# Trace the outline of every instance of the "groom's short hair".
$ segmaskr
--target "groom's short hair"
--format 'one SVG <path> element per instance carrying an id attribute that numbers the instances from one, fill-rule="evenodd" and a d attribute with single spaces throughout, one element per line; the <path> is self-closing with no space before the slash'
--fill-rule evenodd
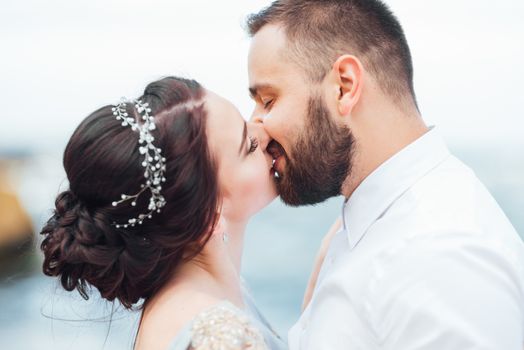
<path id="1" fill-rule="evenodd" d="M 250 36 L 253 36 L 266 25 L 273 24 L 280 25 L 285 31 L 289 44 L 286 54 L 306 71 L 308 77 L 315 82 L 321 82 L 339 55 L 346 54 L 353 54 L 361 60 L 366 70 L 370 71 L 385 92 L 396 100 L 404 101 L 409 95 L 416 104 L 413 83 L 413 69 L 410 50 L 401 25 L 389 8 L 381 0 L 277 0 L 259 12 L 249 16 L 247 20 L 247 30 Z"/>

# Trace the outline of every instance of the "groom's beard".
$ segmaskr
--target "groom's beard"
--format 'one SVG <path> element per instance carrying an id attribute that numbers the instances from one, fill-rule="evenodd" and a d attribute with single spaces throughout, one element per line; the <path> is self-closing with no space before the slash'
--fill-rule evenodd
<path id="1" fill-rule="evenodd" d="M 308 107 L 308 112 L 305 129 L 291 150 L 292 158 L 286 156 L 286 166 L 284 172 L 277 180 L 277 185 L 282 201 L 290 206 L 313 205 L 340 194 L 342 185 L 350 173 L 352 165 L 352 157 L 355 140 L 349 128 L 337 126 L 330 116 L 329 111 L 320 96 L 309 98 Z"/>

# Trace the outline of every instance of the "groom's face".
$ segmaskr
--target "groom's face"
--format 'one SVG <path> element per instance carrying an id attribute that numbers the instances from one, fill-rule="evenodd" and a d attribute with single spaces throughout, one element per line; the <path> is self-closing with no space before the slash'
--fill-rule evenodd
<path id="1" fill-rule="evenodd" d="M 260 30 L 253 38 L 249 55 L 249 76 L 250 92 L 256 104 L 252 119 L 263 123 L 266 130 L 273 140 L 268 147 L 268 151 L 274 158 L 275 179 L 281 198 L 285 203 L 295 206 L 320 203 L 328 198 L 340 194 L 341 188 L 351 169 L 351 157 L 354 141 L 353 137 L 349 129 L 336 123 L 334 115 L 336 108 L 330 108 L 329 94 L 325 94 L 321 83 L 312 83 L 302 68 L 285 56 L 287 41 L 285 34 L 276 26 L 268 25 Z"/>

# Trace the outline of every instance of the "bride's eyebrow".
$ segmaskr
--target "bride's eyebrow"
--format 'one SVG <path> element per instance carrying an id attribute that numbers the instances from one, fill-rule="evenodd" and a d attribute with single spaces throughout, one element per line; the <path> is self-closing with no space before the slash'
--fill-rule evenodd
<path id="1" fill-rule="evenodd" d="M 244 126 L 243 130 L 242 141 L 240 145 L 239 151 L 239 155 L 241 155 L 242 152 L 245 148 L 245 146 L 247 138 L 247 124 L 244 120 Z"/>

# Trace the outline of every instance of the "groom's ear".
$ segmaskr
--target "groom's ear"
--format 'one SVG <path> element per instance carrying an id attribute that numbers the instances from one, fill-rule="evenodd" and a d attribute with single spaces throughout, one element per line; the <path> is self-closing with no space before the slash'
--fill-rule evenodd
<path id="1" fill-rule="evenodd" d="M 358 58 L 352 55 L 342 55 L 337 59 L 333 65 L 333 72 L 338 91 L 337 105 L 340 115 L 346 116 L 350 114 L 358 101 L 362 92 L 363 72 L 362 64 Z"/>

